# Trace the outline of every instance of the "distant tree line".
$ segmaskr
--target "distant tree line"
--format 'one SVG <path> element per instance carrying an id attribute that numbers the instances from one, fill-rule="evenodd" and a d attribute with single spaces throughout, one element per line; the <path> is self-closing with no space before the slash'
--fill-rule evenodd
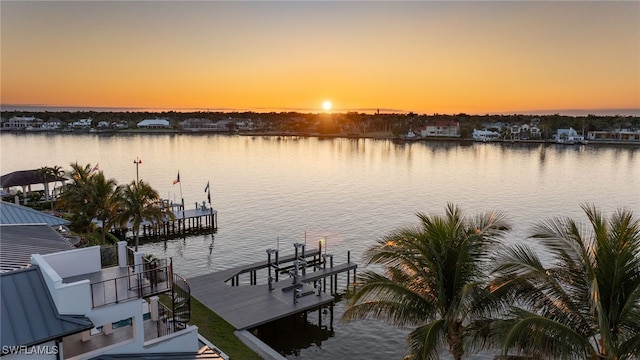
<path id="1" fill-rule="evenodd" d="M 207 111 L 189 112 L 168 111 L 164 112 L 133 112 L 61 111 L 57 112 L 47 111 L 39 112 L 7 111 L 2 113 L 3 120 L 16 116 L 32 116 L 47 121 L 55 119 L 67 124 L 86 118 L 92 118 L 96 124 L 101 121 L 116 122 L 126 121 L 130 128 L 134 128 L 137 123 L 145 119 L 154 118 L 167 118 L 174 129 L 180 129 L 179 123 L 190 118 L 208 119 L 214 122 L 226 119 L 250 119 L 259 126 L 257 130 L 279 132 L 360 135 L 370 133 L 386 133 L 396 135 L 405 134 L 412 128 L 416 128 L 438 120 L 454 121 L 460 123 L 461 138 L 470 138 L 473 129 L 482 129 L 485 124 L 503 123 L 505 126 L 529 124 L 535 121 L 543 131 L 543 138 L 549 137 L 560 128 L 573 128 L 579 131 L 613 130 L 623 128 L 640 129 L 640 116 L 567 116 L 558 114 L 550 115 L 470 115 L 462 113 L 453 115 L 439 114 L 394 113 L 386 114 L 370 114 L 354 112 L 340 113 L 321 113 L 275 112 L 264 113 L 252 112 L 211 112 Z"/>

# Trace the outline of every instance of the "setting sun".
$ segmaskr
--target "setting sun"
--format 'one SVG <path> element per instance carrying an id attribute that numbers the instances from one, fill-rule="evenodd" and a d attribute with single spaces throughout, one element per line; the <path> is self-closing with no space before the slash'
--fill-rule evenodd
<path id="1" fill-rule="evenodd" d="M 1 93 L 0 106 L 4 112 L 10 109 L 78 109 L 140 111 L 221 111 L 358 113 L 485 114 L 640 114 L 640 43 L 638 39 L 638 1 L 515 1 L 506 6 L 501 2 L 427 1 L 400 2 L 314 1 L 190 1 L 0 1 L 2 30 Z M 372 26 L 388 19 L 389 26 Z M 607 49 L 590 56 L 594 49 Z M 380 50 L 393 44 L 393 50 Z"/>

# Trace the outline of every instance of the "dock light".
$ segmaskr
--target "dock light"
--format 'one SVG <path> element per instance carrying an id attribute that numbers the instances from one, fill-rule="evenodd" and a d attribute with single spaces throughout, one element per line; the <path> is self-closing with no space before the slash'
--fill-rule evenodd
<path id="1" fill-rule="evenodd" d="M 138 168 L 140 163 L 141 165 L 142 161 L 142 160 L 137 157 L 136 158 L 133 162 L 135 164 L 136 168 L 136 183 L 139 183 L 139 170 Z"/>
<path id="2" fill-rule="evenodd" d="M 320 254 L 322 253 L 322 249 L 324 246 L 325 253 L 326 255 L 326 250 L 328 241 L 328 237 L 324 237 L 319 240 L 319 246 Z"/>

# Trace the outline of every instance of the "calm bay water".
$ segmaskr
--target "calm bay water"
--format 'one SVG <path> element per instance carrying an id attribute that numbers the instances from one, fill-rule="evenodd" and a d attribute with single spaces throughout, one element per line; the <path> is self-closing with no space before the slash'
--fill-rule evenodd
<path id="1" fill-rule="evenodd" d="M 68 171 L 70 163 L 99 165 L 99 169 L 122 184 L 131 182 L 136 176 L 135 157 L 142 159 L 139 169 L 140 178 L 151 184 L 163 197 L 179 201 L 182 195 L 188 208 L 206 199 L 205 186 L 210 180 L 213 206 L 218 212 L 219 231 L 214 238 L 204 235 L 145 245 L 141 249 L 161 257 L 173 256 L 175 271 L 187 278 L 238 265 L 266 259 L 265 249 L 276 247 L 277 238 L 282 254 L 294 253 L 292 243 L 306 241 L 313 246 L 322 236 L 327 238 L 328 250 L 338 262 L 345 261 L 347 249 L 358 262 L 363 251 L 382 235 L 399 226 L 416 223 L 415 211 L 442 214 L 448 202 L 456 203 L 470 214 L 484 210 L 502 210 L 508 214 L 514 229 L 506 242 L 513 243 L 524 240 L 534 224 L 548 217 L 567 216 L 586 222 L 580 204 L 593 203 L 607 215 L 622 207 L 640 214 L 640 147 L 575 146 L 438 142 L 395 143 L 387 140 L 166 134 L 162 135 L 106 135 L 28 134 L 1 133 L 0 138 L 0 173 L 58 165 Z M 336 307 L 333 332 L 310 325 L 314 338 L 285 341 L 299 345 L 282 349 L 290 358 L 319 359 L 332 358 L 367 359 L 374 358 L 399 359 L 406 351 L 405 338 L 407 330 L 398 330 L 375 321 L 364 321 L 346 324 L 338 322 L 345 303 L 339 302 Z M 310 323 L 317 324 L 317 314 L 310 314 Z M 179 171 L 181 184 L 171 185 Z M 323 314 L 323 325 L 328 324 L 328 314 Z"/>

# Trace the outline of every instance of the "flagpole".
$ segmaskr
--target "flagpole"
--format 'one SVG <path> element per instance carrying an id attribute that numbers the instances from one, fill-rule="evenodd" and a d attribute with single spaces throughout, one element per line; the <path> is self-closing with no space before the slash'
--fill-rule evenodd
<path id="1" fill-rule="evenodd" d="M 210 181 L 207 181 L 206 189 L 207 193 L 207 197 L 209 205 L 210 215 L 210 220 L 211 228 L 214 229 L 215 229 L 214 222 L 213 209 L 211 204 L 210 185 Z M 212 233 L 212 239 L 213 237 L 213 231 Z"/>
<path id="2" fill-rule="evenodd" d="M 184 200 L 182 192 L 182 185 L 181 187 L 182 182 L 180 179 L 179 183 L 180 189 L 181 200 L 183 211 L 183 219 L 184 217 Z"/>

